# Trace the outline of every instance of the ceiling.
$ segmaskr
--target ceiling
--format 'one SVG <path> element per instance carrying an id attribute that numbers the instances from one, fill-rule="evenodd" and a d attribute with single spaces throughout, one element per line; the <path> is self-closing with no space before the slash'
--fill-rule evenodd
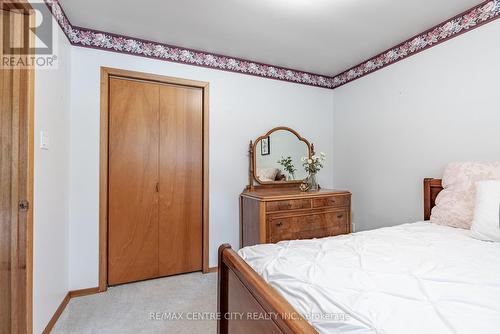
<path id="1" fill-rule="evenodd" d="M 139 1 L 123 0 L 59 0 L 73 25 L 189 48 L 310 72 L 333 76 L 359 63 L 480 3 L 480 0 L 269 0 L 143 0 Z"/>

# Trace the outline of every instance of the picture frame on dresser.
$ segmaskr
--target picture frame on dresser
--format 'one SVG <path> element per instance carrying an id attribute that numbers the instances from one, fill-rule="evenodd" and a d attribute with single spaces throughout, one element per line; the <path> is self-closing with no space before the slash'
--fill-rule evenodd
<path id="1" fill-rule="evenodd" d="M 259 153 L 263 156 L 270 155 L 270 138 L 269 136 L 267 137 L 262 139 L 261 142 L 261 153 Z"/>

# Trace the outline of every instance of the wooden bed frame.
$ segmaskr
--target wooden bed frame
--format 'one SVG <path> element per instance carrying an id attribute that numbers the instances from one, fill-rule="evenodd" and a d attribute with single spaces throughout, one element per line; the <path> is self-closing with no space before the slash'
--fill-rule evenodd
<path id="1" fill-rule="evenodd" d="M 319 333 L 274 289 L 242 259 L 227 243 L 219 247 L 218 286 L 218 309 L 219 313 L 218 328 L 218 334 L 317 334 Z M 424 219 L 428 220 L 438 194 L 443 188 L 440 179 L 426 178 L 424 182 Z"/>
<path id="2" fill-rule="evenodd" d="M 443 190 L 442 183 L 442 179 L 425 178 L 424 181 L 424 219 L 429 221 L 431 214 L 431 210 L 435 206 L 435 202 L 437 195 Z"/>

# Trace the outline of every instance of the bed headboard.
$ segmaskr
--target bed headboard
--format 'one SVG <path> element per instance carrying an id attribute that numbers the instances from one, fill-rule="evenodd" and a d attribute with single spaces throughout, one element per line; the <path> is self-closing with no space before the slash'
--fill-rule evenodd
<path id="1" fill-rule="evenodd" d="M 424 181 L 424 219 L 429 221 L 431 214 L 431 210 L 435 205 L 435 201 L 438 194 L 443 190 L 442 181 L 441 179 L 426 178 Z"/>

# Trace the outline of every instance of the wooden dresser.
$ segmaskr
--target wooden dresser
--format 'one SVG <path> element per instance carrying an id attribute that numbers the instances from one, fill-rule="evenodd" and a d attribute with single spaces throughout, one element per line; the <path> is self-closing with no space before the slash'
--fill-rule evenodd
<path id="1" fill-rule="evenodd" d="M 351 193 L 347 191 L 341 191 L 322 189 L 316 192 L 302 192 L 296 188 L 263 188 L 244 191 L 240 197 L 241 223 L 241 247 L 264 243 L 274 243 L 284 240 L 306 239 L 327 237 L 351 232 L 350 208 L 351 198 Z"/>

